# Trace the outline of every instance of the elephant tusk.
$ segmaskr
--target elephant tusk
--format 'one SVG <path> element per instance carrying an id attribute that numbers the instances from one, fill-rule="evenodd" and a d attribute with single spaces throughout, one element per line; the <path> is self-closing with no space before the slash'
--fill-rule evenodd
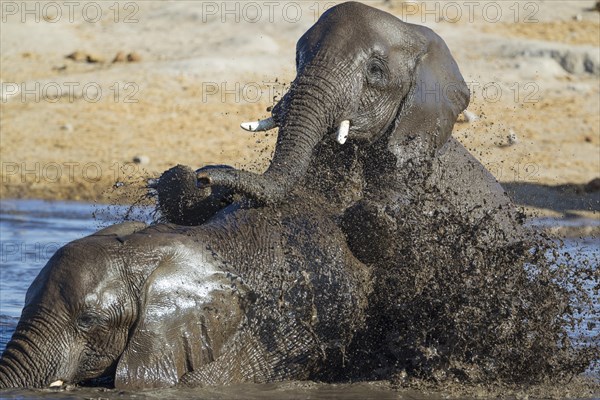
<path id="1" fill-rule="evenodd" d="M 339 127 L 338 130 L 336 139 L 339 144 L 344 144 L 346 141 L 348 137 L 350 125 L 350 121 L 349 120 L 345 120 L 341 122 Z"/>
<path id="2" fill-rule="evenodd" d="M 254 122 L 244 122 L 239 126 L 245 130 L 253 132 L 262 131 L 266 131 L 274 128 L 277 126 L 273 118 L 270 117 L 265 119 Z"/>
<path id="3" fill-rule="evenodd" d="M 61 380 L 57 380 L 49 384 L 49 387 L 60 387 L 62 386 L 64 382 Z"/>

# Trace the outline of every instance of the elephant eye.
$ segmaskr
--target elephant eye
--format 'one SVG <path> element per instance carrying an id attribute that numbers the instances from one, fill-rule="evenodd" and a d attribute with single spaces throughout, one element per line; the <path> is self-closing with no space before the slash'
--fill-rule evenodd
<path id="1" fill-rule="evenodd" d="M 384 82 L 386 77 L 385 69 L 384 65 L 381 60 L 377 59 L 371 59 L 367 65 L 366 73 L 367 79 L 371 84 L 380 84 Z"/>
<path id="2" fill-rule="evenodd" d="M 82 329 L 86 330 L 90 329 L 95 325 L 97 324 L 98 320 L 98 318 L 94 315 L 90 313 L 85 312 L 80 315 L 77 321 L 78 326 Z"/>

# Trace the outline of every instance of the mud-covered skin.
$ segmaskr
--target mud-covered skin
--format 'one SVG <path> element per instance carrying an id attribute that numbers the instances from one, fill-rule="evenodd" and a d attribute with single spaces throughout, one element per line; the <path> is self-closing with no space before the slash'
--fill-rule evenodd
<path id="1" fill-rule="evenodd" d="M 393 225 L 399 223 L 396 211 L 416 198 L 425 185 L 445 194 L 448 201 L 468 213 L 473 222 L 489 214 L 504 226 L 507 236 L 517 240 L 523 234 L 513 205 L 493 176 L 451 135 L 456 118 L 469 104 L 469 90 L 444 40 L 428 28 L 403 22 L 390 14 L 359 3 L 348 2 L 329 9 L 297 42 L 297 75 L 288 92 L 274 108 L 272 113 L 280 128 L 272 163 L 263 176 L 233 169 L 214 168 L 200 172 L 200 185 L 205 191 L 207 181 L 216 188 L 225 188 L 259 203 L 272 204 L 283 200 L 289 191 L 316 186 L 321 194 L 333 193 L 344 211 L 348 206 L 342 225 L 356 254 L 362 253 L 360 247 L 369 248 L 371 260 L 384 256 L 374 251 L 368 238 L 379 234 L 381 247 L 391 249 L 383 242 L 393 240 Z M 188 200 L 189 195 L 164 202 L 159 194 L 160 207 L 167 221 L 193 224 L 203 208 Z M 342 145 L 335 142 L 335 129 L 344 119 L 351 120 L 348 141 Z M 376 226 L 371 232 L 352 228 L 357 222 Z M 335 168 L 352 166 L 351 179 Z M 437 204 L 418 204 L 426 213 L 435 210 Z M 183 177 L 182 187 L 194 187 L 189 177 Z M 322 182 L 330 180 L 330 188 Z M 167 209 L 166 204 L 176 206 Z"/>
<path id="2" fill-rule="evenodd" d="M 30 287 L 20 322 L 0 361 L 0 387 L 44 387 L 57 380 L 67 383 L 102 382 L 128 389 L 173 386 L 182 382 L 188 385 L 208 385 L 247 382 L 267 382 L 288 379 L 307 379 L 327 369 L 338 369 L 355 331 L 362 325 L 370 283 L 368 269 L 355 259 L 345 244 L 345 239 L 329 212 L 332 206 L 321 197 L 314 196 L 308 201 L 299 197 L 275 208 L 243 209 L 217 216 L 201 226 L 189 227 L 166 224 L 145 227 L 137 223 L 119 225 L 70 243 L 56 253 Z"/>
<path id="3" fill-rule="evenodd" d="M 224 186 L 259 202 L 270 203 L 280 201 L 306 175 L 316 146 L 323 141 L 335 141 L 335 132 L 342 121 L 350 120 L 350 127 L 347 145 L 354 142 L 368 145 L 387 135 L 390 151 L 394 153 L 400 148 L 404 152 L 409 142 L 421 153 L 432 154 L 445 143 L 458 114 L 465 108 L 469 100 L 469 91 L 448 49 L 441 38 L 428 28 L 403 22 L 392 15 L 360 3 L 348 2 L 328 9 L 319 19 L 298 41 L 296 59 L 297 75 L 286 94 L 274 108 L 272 114 L 280 128 L 272 161 L 265 174 L 256 174 L 245 171 L 216 169 L 201 174 L 203 184 Z M 403 154 L 394 154 L 402 159 Z"/>
<path id="4" fill-rule="evenodd" d="M 430 382 L 513 383 L 559 382 L 583 371 L 600 354 L 598 348 L 579 350 L 570 341 L 566 327 L 578 318 L 567 305 L 574 301 L 588 301 L 580 279 L 565 270 L 582 270 L 581 277 L 591 276 L 581 264 L 556 267 L 556 260 L 546 258 L 552 245 L 521 225 L 523 219 L 494 177 L 450 134 L 457 115 L 468 105 L 468 93 L 461 74 L 442 40 L 427 29 L 403 23 L 393 17 L 352 2 L 329 10 L 298 42 L 297 76 L 290 90 L 272 111 L 280 126 L 275 156 L 267 175 L 261 176 L 234 170 L 204 174 L 213 184 L 223 185 L 251 199 L 268 204 L 285 204 L 288 197 L 300 195 L 308 199 L 316 192 L 338 207 L 330 212 L 343 231 L 351 252 L 370 269 L 374 282 L 366 313 L 367 321 L 346 353 L 348 361 L 339 369 L 321 370 L 317 377 L 326 380 L 393 378 L 404 386 L 416 378 Z M 404 57 L 387 56 L 387 72 L 410 71 L 389 80 L 387 85 L 371 85 L 363 64 L 373 48 L 403 52 Z M 343 146 L 334 141 L 335 124 L 346 117 L 352 121 L 349 139 Z M 184 207 L 179 209 L 193 219 L 193 211 Z M 385 46 L 394 40 L 399 46 Z M 570 293 L 564 287 L 578 287 Z"/>
<path id="5" fill-rule="evenodd" d="M 198 189 L 196 182 L 196 173 L 215 167 L 206 167 L 195 172 L 188 166 L 178 165 L 166 171 L 162 174 L 155 188 L 157 192 L 158 208 L 166 221 L 174 224 L 190 226 L 199 225 L 205 222 L 219 211 L 233 203 L 233 192 L 226 188 L 215 186 L 210 188 Z M 222 166 L 219 168 L 228 168 Z"/>
<path id="6" fill-rule="evenodd" d="M 521 230 L 508 199 L 488 172 L 449 136 L 452 123 L 468 99 L 443 105 L 414 102 L 420 92 L 412 77 L 400 104 L 408 108 L 390 125 L 384 113 L 370 116 L 372 132 L 358 122 L 346 145 L 340 146 L 329 137 L 337 120 L 327 124 L 318 137 L 299 141 L 310 148 L 296 152 L 289 140 L 294 127 L 314 125 L 293 107 L 314 109 L 300 94 L 314 77 L 314 88 L 325 81 L 310 74 L 319 71 L 310 61 L 311 42 L 325 49 L 341 35 L 329 36 L 344 19 L 361 22 L 353 13 L 370 16 L 369 8 L 352 4 L 333 8 L 328 17 L 301 40 L 298 86 L 274 111 L 278 120 L 288 124 L 280 132 L 276 154 L 267 185 L 251 175 L 233 173 L 237 183 L 212 181 L 269 206 L 252 208 L 235 202 L 223 208 L 209 206 L 197 221 L 198 204 L 211 197 L 205 190 L 194 195 L 195 176 L 181 166 L 169 184 L 184 202 L 167 205 L 165 217 L 174 212 L 194 226 L 158 225 L 141 230 L 137 225 L 118 226 L 68 245 L 49 262 L 31 288 L 20 324 L 0 363 L 0 387 L 44 386 L 56 379 L 73 382 L 114 376 L 117 387 L 134 388 L 182 384 L 201 385 L 313 378 L 329 380 L 394 377 L 397 372 L 436 382 L 457 379 L 464 382 L 538 382 L 583 371 L 590 360 L 576 357 L 566 331 L 571 294 L 544 257 L 547 247 L 538 246 L 533 254 L 529 242 L 520 240 Z M 434 55 L 451 56 L 430 32 L 410 25 L 406 46 L 423 50 L 419 61 L 427 60 L 427 39 L 434 40 Z M 459 72 L 448 58 L 432 64 L 446 71 Z M 426 73 L 428 83 L 445 82 L 435 71 Z M 297 168 L 285 157 L 307 156 Z M 390 22 L 389 16 L 377 13 L 378 21 Z M 376 36 L 365 32 L 359 44 Z M 233 171 L 217 169 L 224 177 Z M 452 117 L 434 116 L 437 111 Z"/>

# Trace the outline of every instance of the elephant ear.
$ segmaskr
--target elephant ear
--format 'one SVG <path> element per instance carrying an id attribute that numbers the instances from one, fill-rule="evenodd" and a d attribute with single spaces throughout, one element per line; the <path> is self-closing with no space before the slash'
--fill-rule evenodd
<path id="1" fill-rule="evenodd" d="M 433 155 L 446 143 L 451 135 L 454 124 L 459 114 L 467 107 L 470 97 L 469 89 L 464 80 L 454 59 L 445 43 L 438 35 L 428 28 L 416 25 L 411 25 L 419 37 L 417 41 L 424 43 L 424 50 L 415 65 L 411 89 L 406 97 L 395 122 L 395 130 L 390 138 L 389 147 L 395 155 L 399 155 L 401 159 L 412 158 L 407 152 L 413 152 L 412 156 L 423 155 Z"/>
<path id="2" fill-rule="evenodd" d="M 115 376 L 115 387 L 122 389 L 156 388 L 173 386 L 179 383 L 180 377 L 213 361 L 220 355 L 222 347 L 238 329 L 242 319 L 241 299 L 243 295 L 243 287 L 234 275 L 222 271 L 214 267 L 215 263 L 203 261 L 204 257 L 191 255 L 189 251 L 182 251 L 163 258 L 156 269 L 152 272 L 146 281 L 140 297 L 138 321 L 131 330 L 128 344 L 117 365 Z"/>

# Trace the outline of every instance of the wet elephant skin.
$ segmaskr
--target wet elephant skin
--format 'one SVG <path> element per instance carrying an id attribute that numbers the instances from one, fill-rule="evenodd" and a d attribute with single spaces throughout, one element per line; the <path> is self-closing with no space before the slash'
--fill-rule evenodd
<path id="1" fill-rule="evenodd" d="M 474 210 L 473 219 L 487 210 L 505 208 L 496 218 L 505 227 L 507 242 L 517 230 L 510 202 L 488 172 L 450 135 L 457 116 L 468 105 L 469 93 L 457 66 L 443 40 L 427 28 L 402 22 L 389 14 L 352 1 L 329 9 L 297 43 L 297 76 L 288 92 L 272 111 L 280 130 L 270 168 L 262 175 L 219 166 L 201 170 L 201 189 L 197 188 L 196 173 L 183 166 L 167 172 L 159 182 L 159 205 L 168 223 L 147 227 L 127 222 L 66 245 L 54 255 L 30 287 L 20 322 L 0 361 L 0 387 L 44 387 L 57 380 L 65 382 L 96 382 L 103 378 L 120 388 L 164 387 L 178 384 L 201 385 L 333 377 L 344 366 L 355 332 L 367 329 L 367 316 L 376 314 L 370 308 L 372 273 L 398 251 L 394 238 L 404 207 L 421 207 L 426 212 L 436 205 L 414 202 L 421 186 L 448 194 L 446 201 L 464 210 Z M 351 122 L 347 143 L 341 145 L 334 140 L 337 127 L 343 119 Z M 445 87 L 444 96 L 425 96 L 431 87 Z M 376 239 L 385 245 L 371 246 Z M 462 172 L 471 171 L 468 180 Z"/>

